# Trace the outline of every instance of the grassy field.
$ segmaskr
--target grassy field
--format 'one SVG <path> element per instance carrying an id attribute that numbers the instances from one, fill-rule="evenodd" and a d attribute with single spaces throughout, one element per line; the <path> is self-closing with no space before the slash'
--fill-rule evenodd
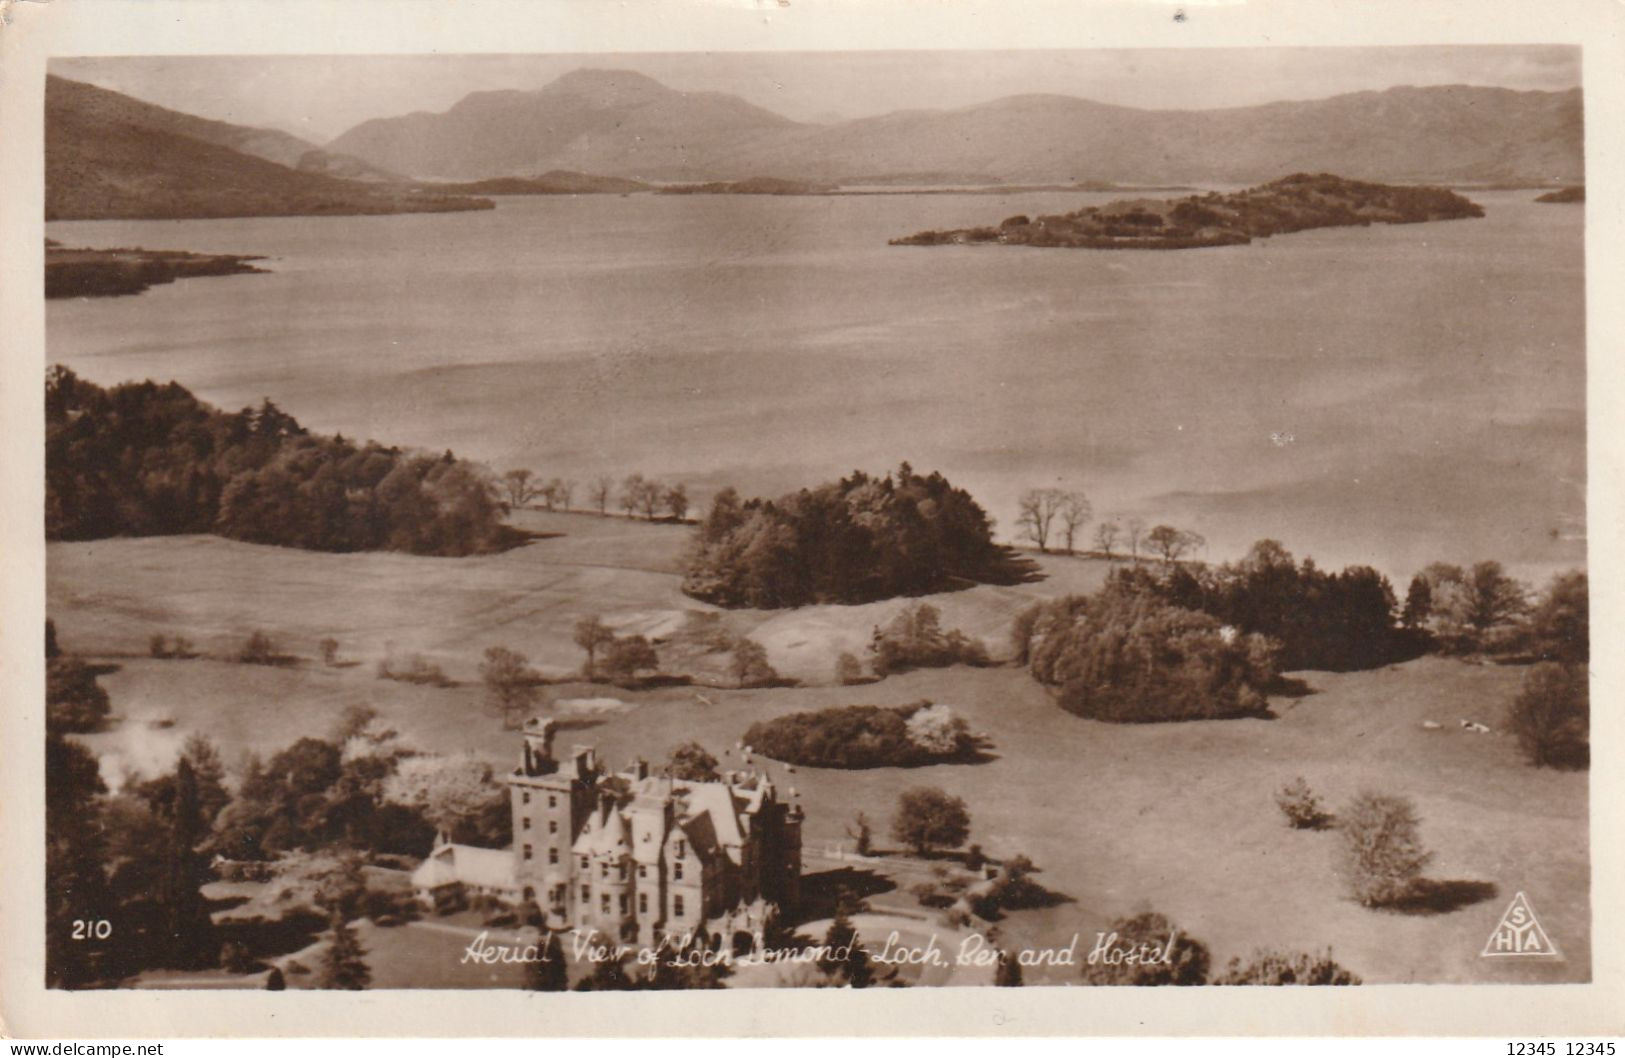
<path id="1" fill-rule="evenodd" d="M 1427 658 L 1369 673 L 1302 674 L 1310 693 L 1272 700 L 1275 718 L 1135 726 L 1098 724 L 1068 715 L 1018 669 L 918 671 L 863 687 L 812 686 L 746 691 L 680 688 L 614 693 L 626 706 L 575 723 L 559 740 L 594 744 L 617 767 L 637 754 L 660 760 L 673 744 L 695 738 L 737 768 L 740 736 L 754 719 L 837 703 L 899 704 L 923 698 L 951 704 L 994 741 L 987 763 L 852 772 L 768 767 L 806 806 L 808 851 L 838 849 L 857 811 L 877 822 L 880 841 L 900 789 L 939 784 L 968 802 L 975 839 L 994 856 L 1025 852 L 1042 867 L 1041 881 L 1072 899 L 1048 910 L 1017 913 L 999 925 L 1008 946 L 1055 946 L 1080 931 L 1085 952 L 1109 919 L 1152 906 L 1211 947 L 1216 965 L 1260 947 L 1324 949 L 1371 982 L 1576 981 L 1590 976 L 1587 776 L 1524 766 L 1509 735 L 1465 732 L 1460 718 L 1499 727 L 1522 670 Z M 345 704 L 371 702 L 410 743 L 437 751 L 474 750 L 506 765 L 515 756 L 514 736 L 487 714 L 473 674 L 482 648 L 501 642 L 561 671 L 579 662 L 567 630 L 579 614 L 596 611 L 624 627 L 668 625 L 699 605 L 681 596 L 674 568 L 682 532 L 619 520 L 556 514 L 530 527 L 565 534 L 504 555 L 466 560 L 317 555 L 197 537 L 50 545 L 50 605 L 65 647 L 121 663 L 103 682 L 124 722 L 86 740 L 120 767 L 149 771 L 167 765 L 185 732 L 205 732 L 232 761 L 241 749 L 275 750 L 304 734 L 324 732 Z M 1334 870 L 1335 833 L 1290 830 L 1272 801 L 1276 788 L 1300 774 L 1336 809 L 1362 788 L 1411 796 L 1419 809 L 1440 906 L 1411 914 L 1365 910 L 1345 898 Z M 816 608 L 791 614 L 729 613 L 725 621 L 768 642 L 775 660 L 829 654 L 830 643 L 861 639 L 889 605 Z M 1101 562 L 1045 558 L 1051 579 L 1015 589 L 980 588 L 938 597 L 947 625 L 968 628 L 1002 648 L 1002 622 L 1032 596 L 1086 589 L 1103 575 Z M 304 661 L 287 669 L 142 657 L 152 632 L 186 634 L 202 651 L 223 655 L 251 628 L 267 627 Z M 1562 963 L 1480 959 L 1479 953 L 1513 894 L 1522 890 L 1567 957 Z M 421 688 L 374 678 L 372 664 L 389 645 L 430 654 L 464 685 Z M 330 668 L 308 659 L 321 636 L 336 636 L 356 667 Z M 548 699 L 604 696 L 603 687 L 566 683 L 548 689 Z M 1036 970 L 1028 982 L 1072 979 Z"/>
<path id="2" fill-rule="evenodd" d="M 581 514 L 526 511 L 514 522 L 543 538 L 499 555 L 452 559 L 378 553 L 341 555 L 250 545 L 205 535 L 51 544 L 48 551 L 49 609 L 71 649 L 101 656 L 144 654 L 152 634 L 184 635 L 201 653 L 227 657 L 255 629 L 265 629 L 287 653 L 314 659 L 322 638 L 338 638 L 343 656 L 370 666 L 387 655 L 423 654 L 456 679 L 474 681 L 483 649 L 497 644 L 521 651 L 554 676 L 579 670 L 584 657 L 571 640 L 571 627 L 583 615 L 599 615 L 620 633 L 663 639 L 680 629 L 686 612 L 721 612 L 680 593 L 680 569 L 690 527 Z M 760 639 L 780 673 L 805 682 L 829 682 L 840 651 L 863 652 L 872 629 L 908 604 L 906 599 L 859 606 L 821 606 L 792 611 L 728 611 L 721 618 L 731 632 Z M 1035 597 L 1091 590 L 1106 578 L 1104 562 L 1046 555 L 1044 581 L 1013 588 L 982 586 L 932 597 L 946 626 L 984 639 L 995 653 L 1006 652 L 1009 619 Z M 706 679 L 725 679 L 724 657 L 699 657 L 673 643 L 668 667 Z"/>

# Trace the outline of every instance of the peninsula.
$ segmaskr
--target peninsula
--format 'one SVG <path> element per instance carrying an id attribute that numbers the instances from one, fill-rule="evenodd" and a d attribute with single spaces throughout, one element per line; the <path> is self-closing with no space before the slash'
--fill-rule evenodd
<path id="1" fill-rule="evenodd" d="M 1323 227 L 1366 226 L 1375 223 L 1413 223 L 1484 216 L 1480 206 L 1445 188 L 1399 186 L 1353 181 L 1329 174 L 1294 174 L 1270 183 L 1233 193 L 1213 192 L 1176 199 L 1130 199 L 1059 215 L 1009 217 L 998 226 L 926 231 L 889 241 L 891 245 L 941 245 L 987 243 L 1029 246 L 1110 249 L 1175 249 L 1244 244 L 1256 238 Z"/>
<path id="2" fill-rule="evenodd" d="M 268 271 L 249 263 L 263 258 L 255 256 L 198 253 L 130 248 L 105 249 L 67 248 L 47 239 L 45 251 L 45 297 L 50 298 L 92 297 L 138 294 L 155 285 L 169 283 L 181 278 L 257 273 Z"/>

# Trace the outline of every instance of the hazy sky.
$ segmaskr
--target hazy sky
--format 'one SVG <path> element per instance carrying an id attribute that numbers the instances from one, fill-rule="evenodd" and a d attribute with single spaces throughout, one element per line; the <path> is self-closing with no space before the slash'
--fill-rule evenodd
<path id="1" fill-rule="evenodd" d="M 729 92 L 795 119 L 817 121 L 866 116 L 898 109 L 963 106 L 1017 93 L 1063 93 L 1110 103 L 1158 109 L 1236 106 L 1403 85 L 1463 83 L 1525 89 L 1564 89 L 1580 84 L 1579 49 L 1566 46 L 1419 47 L 1113 50 L 1077 51 L 604 54 L 572 55 L 136 57 L 54 59 L 50 70 L 186 112 L 245 124 L 278 127 L 322 143 L 364 120 L 419 110 L 442 111 L 473 90 L 538 88 L 569 70 L 585 67 L 635 69 L 678 89 Z"/>

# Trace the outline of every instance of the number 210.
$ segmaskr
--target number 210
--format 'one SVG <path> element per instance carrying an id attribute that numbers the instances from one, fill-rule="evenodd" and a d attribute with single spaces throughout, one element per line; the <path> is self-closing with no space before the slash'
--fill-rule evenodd
<path id="1" fill-rule="evenodd" d="M 97 920 L 74 920 L 72 926 L 72 940 L 101 939 L 108 939 L 112 932 L 112 926 L 109 920 L 99 919 Z"/>

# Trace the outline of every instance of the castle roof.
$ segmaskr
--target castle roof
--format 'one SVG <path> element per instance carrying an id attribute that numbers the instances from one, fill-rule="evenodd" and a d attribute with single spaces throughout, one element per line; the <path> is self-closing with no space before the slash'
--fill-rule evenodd
<path id="1" fill-rule="evenodd" d="M 572 847 L 576 854 L 600 855 L 621 853 L 630 849 L 626 821 L 621 811 L 612 801 L 594 810 L 591 814 L 586 825 Z"/>
<path id="2" fill-rule="evenodd" d="M 413 887 L 433 889 L 447 884 L 460 883 L 490 888 L 511 888 L 516 884 L 512 851 L 491 849 L 448 843 L 437 846 L 412 874 Z"/>

